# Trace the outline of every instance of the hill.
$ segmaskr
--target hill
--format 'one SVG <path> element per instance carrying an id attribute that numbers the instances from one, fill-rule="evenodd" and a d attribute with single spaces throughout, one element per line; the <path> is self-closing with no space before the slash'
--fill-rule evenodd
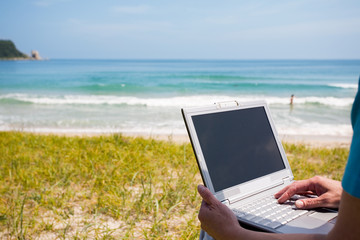
<path id="1" fill-rule="evenodd" d="M 0 40 L 0 59 L 29 59 L 29 56 L 19 51 L 16 47 L 14 43 L 10 40 Z"/>

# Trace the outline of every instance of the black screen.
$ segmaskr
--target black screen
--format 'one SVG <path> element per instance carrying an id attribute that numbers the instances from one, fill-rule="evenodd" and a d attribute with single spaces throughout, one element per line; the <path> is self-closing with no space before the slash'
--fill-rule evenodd
<path id="1" fill-rule="evenodd" d="M 254 108 L 237 110 L 193 116 L 192 118 L 199 141 L 214 188 L 216 192 L 224 189 L 280 170 L 285 168 L 280 152 L 277 145 L 269 122 L 264 107 L 258 107 Z"/>

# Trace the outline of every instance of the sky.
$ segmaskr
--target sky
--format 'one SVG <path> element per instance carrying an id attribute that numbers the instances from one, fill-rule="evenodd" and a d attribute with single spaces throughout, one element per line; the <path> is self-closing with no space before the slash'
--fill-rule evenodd
<path id="1" fill-rule="evenodd" d="M 0 39 L 11 39 L 20 51 L 30 54 L 31 50 L 38 50 L 41 56 L 52 59 L 360 59 L 360 0 L 254 0 L 250 1 L 236 0 L 215 1 L 211 0 L 183 0 L 179 1 L 159 0 L 97 0 L 1 0 L 0 5 Z"/>

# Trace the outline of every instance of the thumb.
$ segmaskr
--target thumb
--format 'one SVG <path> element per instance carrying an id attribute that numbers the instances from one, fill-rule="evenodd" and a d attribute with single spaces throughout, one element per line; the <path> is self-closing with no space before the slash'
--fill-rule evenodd
<path id="1" fill-rule="evenodd" d="M 323 205 L 320 197 L 315 197 L 317 198 L 310 198 L 298 200 L 295 202 L 295 206 L 299 209 L 310 209 L 320 207 Z"/>
<path id="2" fill-rule="evenodd" d="M 198 191 L 200 195 L 206 203 L 210 205 L 213 204 L 217 200 L 210 191 L 209 189 L 202 185 L 198 185 Z"/>

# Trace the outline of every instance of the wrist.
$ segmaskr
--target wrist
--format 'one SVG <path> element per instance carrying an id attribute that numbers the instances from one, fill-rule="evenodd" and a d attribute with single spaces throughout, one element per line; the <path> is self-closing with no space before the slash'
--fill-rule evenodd
<path id="1" fill-rule="evenodd" d="M 220 240 L 229 240 L 229 239 L 233 240 L 242 239 L 247 239 L 243 237 L 246 235 L 247 230 L 243 228 L 239 225 L 236 226 L 230 227 L 229 227 L 225 234 L 218 239 Z M 219 238 L 215 238 L 217 239 Z"/>

